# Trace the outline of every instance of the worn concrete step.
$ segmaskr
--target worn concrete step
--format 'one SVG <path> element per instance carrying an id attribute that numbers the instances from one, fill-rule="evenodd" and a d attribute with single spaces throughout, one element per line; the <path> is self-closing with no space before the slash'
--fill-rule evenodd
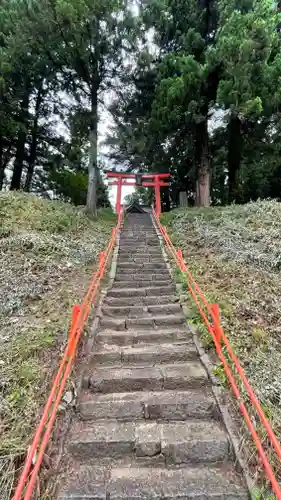
<path id="1" fill-rule="evenodd" d="M 119 255 L 125 256 L 126 255 L 131 255 L 133 254 L 137 256 L 139 254 L 147 254 L 151 256 L 155 255 L 164 257 L 163 256 L 160 246 L 160 245 L 156 246 L 152 246 L 148 247 L 148 246 L 139 245 L 136 247 L 137 246 L 133 247 L 132 246 L 128 247 L 119 247 Z"/>
<path id="2" fill-rule="evenodd" d="M 182 309 L 179 303 L 166 303 L 168 304 L 140 305 L 129 305 L 125 306 L 121 305 L 109 305 L 107 304 L 102 306 L 102 311 L 105 317 L 109 316 L 110 317 L 125 316 L 128 318 L 135 318 L 153 316 L 160 314 L 167 315 L 182 314 Z"/>
<path id="3" fill-rule="evenodd" d="M 147 249 L 154 248 L 152 249 L 159 248 L 160 250 L 160 242 L 158 238 L 154 240 L 144 240 L 143 238 L 138 240 L 136 239 L 128 240 L 124 240 L 120 239 L 119 246 L 120 250 L 130 248 L 149 248 Z"/>
<path id="4" fill-rule="evenodd" d="M 141 232 L 140 234 L 140 231 L 123 231 L 122 230 L 120 239 L 122 239 L 132 241 L 138 241 L 155 240 L 159 241 L 158 234 L 154 231 L 149 230 L 145 229 L 147 230 Z"/>
<path id="5" fill-rule="evenodd" d="M 185 391 L 176 391 L 148 392 L 144 391 L 120 393 L 100 394 L 93 395 L 84 392 L 80 398 L 78 409 L 80 417 L 84 420 L 115 419 L 125 421 L 132 421 L 145 419 L 152 420 L 160 420 L 183 421 L 190 418 L 207 419 L 219 419 L 219 411 L 211 389 L 200 389 Z"/>
<path id="6" fill-rule="evenodd" d="M 153 230 L 155 229 L 151 218 L 149 214 L 147 214 L 147 218 L 148 217 L 146 220 L 142 219 L 137 219 L 133 221 L 129 220 L 127 220 L 128 215 L 126 215 L 126 218 L 123 226 L 124 230 L 133 230 L 134 228 L 137 230 L 141 228 L 143 228 Z"/>
<path id="7" fill-rule="evenodd" d="M 187 330 L 186 326 L 179 328 L 168 328 L 164 330 L 153 330 L 149 329 L 137 330 L 132 330 L 118 331 L 107 329 L 97 332 L 96 339 L 97 344 L 104 344 L 124 346 L 131 346 L 139 344 L 149 344 L 147 343 L 156 344 L 161 342 L 164 343 L 176 343 L 180 341 L 188 341 L 193 342 L 193 338 L 191 332 Z"/>
<path id="8" fill-rule="evenodd" d="M 166 264 L 163 259 L 162 262 L 149 263 L 139 262 L 140 263 L 124 261 L 126 262 L 118 260 L 118 263 L 117 268 L 119 272 L 121 269 L 125 272 L 129 272 L 133 274 L 136 274 L 140 269 L 142 273 L 143 272 L 150 273 L 159 269 L 167 270 L 167 268 Z"/>
<path id="9" fill-rule="evenodd" d="M 120 246 L 119 251 L 119 256 L 123 258 L 128 258 L 129 256 L 136 257 L 145 253 L 147 256 L 157 258 L 162 258 L 163 260 L 163 254 L 161 250 L 160 246 L 143 247 L 141 244 L 136 244 L 133 248 L 133 246 L 121 248 Z"/>
<path id="10" fill-rule="evenodd" d="M 121 243 L 125 246 L 136 246 L 136 244 L 143 246 L 149 246 L 147 247 L 154 246 L 159 246 L 161 240 L 159 238 L 156 234 L 152 235 L 148 235 L 142 234 L 137 236 L 131 237 L 124 237 L 121 233 L 121 236 L 119 241 L 119 245 L 120 247 Z"/>
<path id="11" fill-rule="evenodd" d="M 121 232 L 122 235 L 130 236 L 132 235 L 136 235 L 138 236 L 144 232 L 145 233 L 154 235 L 157 234 L 157 233 L 153 224 L 142 229 L 142 231 L 141 232 L 139 226 L 135 227 L 136 228 L 130 227 L 124 227 Z"/>
<path id="12" fill-rule="evenodd" d="M 160 250 L 160 243 L 158 239 L 156 240 L 158 241 L 150 241 L 152 242 L 146 241 L 142 241 L 144 242 L 138 241 L 130 241 L 132 242 L 126 241 L 120 241 L 119 245 L 119 249 L 122 250 L 127 250 L 128 252 L 128 249 L 133 250 L 133 251 L 137 249 L 137 250 L 142 249 L 143 251 L 148 250 L 146 251 L 155 250 Z"/>
<path id="13" fill-rule="evenodd" d="M 137 280 L 123 281 L 115 281 L 113 285 L 113 287 L 124 288 L 149 288 L 154 287 L 152 288 L 161 287 L 169 287 L 173 286 L 175 291 L 175 285 L 171 279 L 166 279 L 163 276 L 163 280 L 143 280 L 135 281 Z"/>
<path id="14" fill-rule="evenodd" d="M 156 233 L 148 235 L 145 233 L 137 233 L 136 232 L 134 236 L 125 235 L 122 231 L 120 238 L 120 242 L 127 244 L 125 243 L 132 244 L 130 243 L 140 242 L 144 245 L 150 245 L 159 244 L 159 239 Z"/>
<path id="15" fill-rule="evenodd" d="M 188 467 L 172 469 L 149 467 L 113 467 L 105 469 L 83 465 L 69 475 L 69 481 L 61 490 L 58 497 L 59 500 L 158 500 L 249 500 L 250 496 L 238 475 L 234 473 L 233 469 L 224 465 L 221 469 L 217 467 Z"/>
<path id="16" fill-rule="evenodd" d="M 118 258 L 118 265 L 121 264 L 129 264 L 133 265 L 134 263 L 143 265 L 150 264 L 161 264 L 161 265 L 165 264 L 166 267 L 166 265 L 164 259 L 162 255 L 156 256 L 145 255 L 137 254 L 138 255 L 134 254 L 132 255 L 128 255 L 124 257 L 124 256 L 120 255 Z"/>
<path id="17" fill-rule="evenodd" d="M 136 287 L 135 282 L 133 287 L 129 286 L 128 288 L 124 287 L 122 282 L 122 288 L 120 288 L 120 283 L 114 283 L 112 288 L 107 291 L 107 297 L 146 297 L 161 296 L 165 295 L 166 296 L 176 292 L 176 287 L 174 283 L 170 280 L 167 284 L 160 286 L 156 286 L 150 283 L 150 286 L 146 286 Z"/>
<path id="18" fill-rule="evenodd" d="M 147 273 L 145 270 L 137 270 L 136 274 L 131 274 L 133 273 L 128 274 L 128 270 L 126 274 L 123 269 L 119 269 L 117 266 L 117 272 L 115 276 L 115 282 L 126 282 L 133 281 L 131 282 L 149 281 L 152 283 L 151 284 L 157 281 L 169 280 L 171 277 L 169 273 L 167 268 L 162 270 L 159 270 L 158 273 L 153 273 L 153 275 L 150 269 Z"/>
<path id="19" fill-rule="evenodd" d="M 96 368 L 90 373 L 85 374 L 83 378 L 83 388 L 89 389 L 93 392 L 100 392 L 104 393 L 115 392 L 142 391 L 142 390 L 157 391 L 165 389 L 183 390 L 192 388 L 201 387 L 208 383 L 207 373 L 199 361 L 188 361 L 184 363 L 155 365 L 154 367 L 132 367 L 118 368 L 114 367 Z"/>
<path id="20" fill-rule="evenodd" d="M 77 421 L 72 428 L 68 448 L 69 453 L 82 461 L 96 458 L 109 457 L 115 459 L 122 458 L 126 455 L 145 457 L 162 456 L 165 463 L 174 464 L 218 463 L 228 460 L 231 454 L 231 448 L 227 433 L 219 423 L 213 420 L 198 420 L 179 422 L 163 423 L 135 422 L 125 422 L 102 420 L 94 423 Z"/>
<path id="21" fill-rule="evenodd" d="M 147 296 L 136 296 L 131 294 L 128 296 L 107 296 L 104 300 L 104 304 L 107 304 L 111 306 L 149 306 L 159 304 L 165 305 L 164 304 L 179 303 L 179 297 L 175 295 L 169 295 Z"/>
<path id="22" fill-rule="evenodd" d="M 141 365 L 145 364 L 150 365 L 157 363 L 170 363 L 175 361 L 180 362 L 197 358 L 198 354 L 195 345 L 188 342 L 182 342 L 178 344 L 152 344 L 137 346 L 121 347 L 117 345 L 106 345 L 100 350 L 95 349 L 95 350 L 91 355 L 91 361 L 100 364 L 128 364 L 132 363 Z"/>
<path id="23" fill-rule="evenodd" d="M 144 247 L 139 244 L 134 246 L 119 248 L 119 254 L 118 252 L 119 257 L 126 258 L 127 260 L 130 256 L 133 257 L 137 257 L 140 255 L 145 254 L 150 257 L 158 258 L 162 258 L 163 260 L 163 254 L 161 250 L 160 246 L 152 246 L 148 247 L 148 246 Z"/>
<path id="24" fill-rule="evenodd" d="M 125 232 L 123 233 L 131 232 L 139 234 L 141 231 L 141 233 L 146 231 L 155 233 L 155 227 L 151 224 L 141 223 L 143 224 L 132 224 L 134 225 L 129 224 L 128 226 L 124 225 L 122 229 L 122 233 Z"/>
<path id="25" fill-rule="evenodd" d="M 143 225 L 139 226 L 132 226 L 124 227 L 121 232 L 121 235 L 129 236 L 130 238 L 131 234 L 136 234 L 138 237 L 139 235 L 140 234 L 147 233 L 148 235 L 150 234 L 154 236 L 157 233 L 154 227 L 152 226 L 146 225 Z"/>
<path id="26" fill-rule="evenodd" d="M 126 274 L 117 268 L 117 272 L 115 278 L 115 282 L 124 281 L 150 281 L 151 285 L 157 281 L 161 281 L 171 279 L 168 269 L 162 270 L 162 269 L 157 273 L 153 273 L 152 275 L 151 271 L 147 272 L 138 270 L 136 274 Z"/>
<path id="27" fill-rule="evenodd" d="M 103 316 L 100 320 L 100 327 L 106 329 L 110 329 L 118 331 L 128 329 L 147 329 L 147 327 L 153 328 L 162 329 L 173 326 L 182 325 L 186 324 L 186 319 L 181 310 L 176 314 L 158 314 L 156 313 L 150 316 L 148 315 L 141 317 L 134 318 L 122 317 L 115 317 Z"/>
<path id="28" fill-rule="evenodd" d="M 146 251 L 145 253 L 141 253 L 137 251 L 129 252 L 119 251 L 118 256 L 118 261 L 121 260 L 126 261 L 137 260 L 137 258 L 139 262 L 145 262 L 145 260 L 147 260 L 151 262 L 156 261 L 162 262 L 164 261 L 164 257 L 160 249 L 156 251 L 158 252 L 150 252 Z"/>
<path id="29" fill-rule="evenodd" d="M 119 259 L 128 259 L 126 260 L 137 259 L 142 260 L 147 258 L 151 259 L 162 260 L 163 262 L 164 257 L 160 247 L 158 248 L 160 249 L 151 248 L 150 251 L 141 252 L 135 251 L 132 253 L 126 250 L 121 250 L 119 249 L 118 255 Z"/>

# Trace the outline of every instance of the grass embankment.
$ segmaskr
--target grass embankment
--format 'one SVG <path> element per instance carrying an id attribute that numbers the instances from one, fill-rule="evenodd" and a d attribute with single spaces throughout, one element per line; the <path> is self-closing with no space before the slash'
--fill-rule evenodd
<path id="1" fill-rule="evenodd" d="M 162 216 L 162 223 L 166 225 L 175 244 L 182 248 L 187 263 L 194 277 L 210 301 L 219 303 L 221 312 L 222 325 L 236 352 L 272 426 L 281 441 L 281 259 L 281 204 L 274 201 L 263 201 L 240 206 L 232 206 L 220 208 L 176 210 Z M 261 468 L 249 439 L 248 446 L 244 451 L 245 456 L 251 470 L 258 476 Z M 281 467 L 280 462 L 269 447 L 268 440 L 264 437 L 263 443 L 268 452 L 277 474 L 281 480 Z M 212 349 L 210 337 L 200 323 L 199 317 L 194 311 L 194 320 L 198 325 L 207 348 Z M 226 380 L 219 364 L 215 370 L 225 384 Z M 241 436 L 241 446 L 245 441 L 245 431 Z M 258 420 L 253 416 L 253 420 L 260 431 Z"/>
<path id="2" fill-rule="evenodd" d="M 52 201 L 46 201 L 34 196 L 16 193 L 5 193 L 0 195 L 0 394 L 0 497 L 8 500 L 16 469 L 26 452 L 28 443 L 34 432 L 34 426 L 40 415 L 40 410 L 46 399 L 52 378 L 66 344 L 72 305 L 82 299 L 88 286 L 98 254 L 104 247 L 111 233 L 111 229 L 115 224 L 115 216 L 108 210 L 101 211 L 97 220 L 90 220 L 82 212 L 68 204 Z"/>

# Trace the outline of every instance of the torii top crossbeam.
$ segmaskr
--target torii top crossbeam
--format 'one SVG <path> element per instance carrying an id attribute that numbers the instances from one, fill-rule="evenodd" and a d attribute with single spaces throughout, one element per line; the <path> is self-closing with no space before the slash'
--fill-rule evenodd
<path id="1" fill-rule="evenodd" d="M 108 183 L 108 185 L 117 185 L 116 213 L 119 214 L 121 207 L 121 202 L 122 186 L 134 186 L 153 187 L 155 190 L 156 214 L 159 215 L 161 212 L 160 188 L 169 185 L 169 183 L 164 181 L 164 179 L 168 179 L 170 175 L 169 173 L 149 174 L 131 174 L 123 172 L 116 172 L 110 171 L 106 173 L 108 178 L 115 178 L 116 180 Z"/>

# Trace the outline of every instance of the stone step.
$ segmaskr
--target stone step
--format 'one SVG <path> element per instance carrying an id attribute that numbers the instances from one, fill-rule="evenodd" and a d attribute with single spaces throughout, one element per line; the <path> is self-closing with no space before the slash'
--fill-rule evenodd
<path id="1" fill-rule="evenodd" d="M 141 220 L 143 221 L 138 221 L 135 223 L 131 224 L 131 223 L 123 225 L 122 232 L 131 231 L 135 232 L 150 231 L 155 231 L 155 228 L 151 220 L 146 220 L 148 221 Z"/>
<path id="2" fill-rule="evenodd" d="M 91 394 L 83 393 L 80 399 L 78 409 L 80 417 L 84 420 L 113 419 L 125 421 L 132 421 L 145 419 L 152 420 L 162 420 L 183 421 L 190 418 L 203 419 L 219 419 L 219 412 L 213 395 L 210 389 L 196 389 L 198 390 L 182 391 L 142 392 L 143 391 L 121 393 L 99 394 L 95 395 Z"/>
<path id="3" fill-rule="evenodd" d="M 159 269 L 167 270 L 167 268 L 166 264 L 162 259 L 162 262 L 149 263 L 139 262 L 140 263 L 134 262 L 129 262 L 125 261 L 125 262 L 118 260 L 118 268 L 117 266 L 118 271 L 122 270 L 126 270 L 133 274 L 135 274 L 140 270 L 143 272 L 150 273 Z"/>
<path id="4" fill-rule="evenodd" d="M 144 306 L 160 304 L 164 305 L 165 304 L 178 303 L 180 298 L 175 295 L 169 295 L 147 296 L 136 296 L 129 294 L 126 296 L 106 296 L 103 303 L 112 306 L 129 306 L 127 305 L 136 306 Z"/>
<path id="5" fill-rule="evenodd" d="M 151 226 L 144 227 L 142 231 L 141 232 L 139 226 L 131 227 L 124 227 L 121 232 L 121 235 L 136 235 L 138 236 L 144 232 L 148 234 L 152 234 L 153 235 L 157 234 L 157 233 L 154 226 L 153 225 L 149 225 Z"/>
<path id="6" fill-rule="evenodd" d="M 129 273 L 131 274 L 125 273 L 125 271 L 124 270 L 120 270 L 117 266 L 117 272 L 115 276 L 115 282 L 121 282 L 126 281 L 124 282 L 133 281 L 131 282 L 137 281 L 135 282 L 144 281 L 150 281 L 150 283 L 171 279 L 171 277 L 167 268 L 164 270 L 159 270 L 158 273 L 154 273 L 152 274 L 150 269 L 147 273 L 145 270 L 138 270 L 137 269 L 136 274 Z"/>
<path id="7" fill-rule="evenodd" d="M 162 255 L 157 256 L 153 256 L 137 254 L 132 254 L 134 255 L 129 255 L 125 256 L 119 255 L 118 260 L 118 266 L 121 264 L 129 264 L 133 265 L 134 263 L 143 265 L 150 264 L 161 264 L 161 265 L 165 264 L 166 267 L 166 265 Z"/>
<path id="8" fill-rule="evenodd" d="M 139 226 L 134 227 L 136 228 L 128 227 L 124 226 L 123 231 L 122 229 L 122 234 L 133 234 L 131 233 L 138 235 L 140 234 L 139 227 Z M 153 234 L 157 234 L 155 229 L 153 225 L 152 224 L 146 228 L 145 231 L 145 232 Z"/>
<path id="9" fill-rule="evenodd" d="M 131 247 L 119 247 L 119 255 L 123 255 L 124 256 L 144 254 L 151 256 L 155 256 L 155 255 L 163 257 L 162 251 L 161 250 L 160 245 L 156 246 L 151 246 L 149 247 L 147 246 L 140 245 L 136 247 L 129 246 Z"/>
<path id="10" fill-rule="evenodd" d="M 168 303 L 166 304 L 162 304 L 146 305 L 142 306 L 140 305 L 136 306 L 132 305 L 122 306 L 114 305 L 103 305 L 102 312 L 106 318 L 107 317 L 125 316 L 128 318 L 134 318 L 154 316 L 160 314 L 165 315 L 182 314 L 182 309 L 179 303 Z"/>
<path id="11" fill-rule="evenodd" d="M 110 329 L 118 331 L 128 329 L 147 329 L 147 327 L 161 329 L 173 326 L 182 325 L 186 324 L 186 319 L 181 311 L 177 314 L 165 315 L 156 313 L 150 316 L 146 316 L 134 318 L 122 317 L 114 318 L 103 316 L 100 320 L 100 327 L 106 329 Z"/>
<path id="12" fill-rule="evenodd" d="M 135 232 L 137 234 L 139 234 L 139 226 L 137 225 L 135 225 L 135 229 L 131 229 L 133 228 L 131 226 L 127 227 L 125 224 L 122 231 L 122 233 L 126 233 Z M 149 232 L 155 233 L 156 232 L 154 227 L 153 224 L 151 224 L 147 227 L 146 231 Z"/>
<path id="13" fill-rule="evenodd" d="M 133 248 L 140 248 L 138 247 L 144 248 L 144 247 L 149 249 L 151 248 L 156 249 L 154 248 L 159 248 L 160 250 L 160 242 L 158 238 L 154 240 L 146 240 L 142 238 L 138 240 L 135 239 L 127 240 L 120 238 L 119 245 L 120 250 L 125 249 L 125 251 L 128 247 Z"/>
<path id="14" fill-rule="evenodd" d="M 180 341 L 186 341 L 194 342 L 191 333 L 187 331 L 186 327 L 182 328 L 168 328 L 164 330 L 151 330 L 147 329 L 139 330 L 133 330 L 117 331 L 106 329 L 97 333 L 96 338 L 96 342 L 99 344 L 104 344 L 124 346 L 131 346 L 139 344 L 149 344 L 147 343 L 156 344 L 161 342 L 164 343 L 176 343 Z"/>
<path id="15" fill-rule="evenodd" d="M 197 358 L 198 354 L 195 345 L 188 342 L 184 342 L 177 344 L 152 344 L 137 346 L 122 347 L 115 345 L 106 345 L 100 350 L 95 350 L 91 355 L 91 361 L 100 364 L 122 364 L 120 363 L 128 364 L 132 363 L 141 365 L 146 364 L 152 365 L 156 363 L 170 363 L 174 361 L 181 362 Z"/>
<path id="16" fill-rule="evenodd" d="M 140 243 L 140 242 L 145 245 L 150 245 L 159 244 L 159 239 L 156 233 L 148 235 L 146 233 L 142 233 L 137 235 L 137 233 L 136 232 L 134 236 L 130 236 L 123 234 L 125 233 L 121 233 L 120 239 L 119 241 L 123 243 L 136 243 L 134 242 Z"/>
<path id="17" fill-rule="evenodd" d="M 160 248 L 160 243 L 158 239 L 155 241 L 140 241 L 142 240 L 136 241 L 132 241 L 134 240 L 128 241 L 129 240 L 125 241 L 120 240 L 119 245 L 120 250 L 128 250 L 129 248 L 133 250 L 136 249 L 141 249 L 150 251 L 150 249 L 155 249 L 159 250 Z"/>
<path id="18" fill-rule="evenodd" d="M 124 288 L 122 282 L 122 288 L 120 288 L 120 283 L 114 284 L 112 288 L 107 291 L 107 297 L 143 297 L 166 296 L 175 293 L 176 289 L 175 285 L 172 281 L 168 281 L 168 285 L 165 281 L 166 284 L 161 286 L 156 286 L 150 283 L 150 286 L 132 287 Z"/>
<path id="19" fill-rule="evenodd" d="M 157 238 L 158 240 L 158 236 L 155 230 L 153 229 L 146 229 L 141 232 L 136 230 L 126 230 L 122 231 L 121 236 L 121 238 L 128 239 L 136 239 L 138 240 L 142 238 L 144 239 Z"/>
<path id="20" fill-rule="evenodd" d="M 153 253 L 146 251 L 145 255 L 136 251 L 128 253 L 129 252 L 119 252 L 118 255 L 118 263 L 119 261 L 123 261 L 127 262 L 130 261 L 135 260 L 139 262 L 143 262 L 147 261 L 152 262 L 158 261 L 159 262 L 163 262 L 164 260 L 163 254 L 162 254 L 161 250 L 158 251 Z"/>
<path id="21" fill-rule="evenodd" d="M 132 252 L 134 253 L 119 253 L 118 256 L 118 263 L 121 262 L 131 262 L 146 263 L 153 263 L 157 262 L 161 263 L 165 262 L 164 258 L 162 253 L 160 251 L 158 254 L 154 253 L 149 253 L 147 252 L 145 256 L 137 252 Z"/>
<path id="22" fill-rule="evenodd" d="M 226 432 L 222 426 L 215 421 L 201 420 L 197 419 L 183 422 L 161 423 L 138 422 L 100 421 L 94 423 L 77 421 L 72 428 L 68 448 L 73 457 L 82 461 L 106 457 L 113 459 L 123 458 L 125 456 L 150 457 L 157 456 L 163 459 L 163 463 L 172 464 L 220 463 L 229 459 L 231 455 L 230 443 Z"/>
<path id="23" fill-rule="evenodd" d="M 96 368 L 92 370 L 90 374 L 85 374 L 83 378 L 83 388 L 89 389 L 93 392 L 109 393 L 116 392 L 141 391 L 145 390 L 152 391 L 159 391 L 164 389 L 173 390 L 183 390 L 200 387 L 208 383 L 207 373 L 199 361 L 189 361 L 184 363 L 156 365 L 152 367 L 130 367 L 118 368 L 114 367 Z"/>
<path id="24" fill-rule="evenodd" d="M 148 280 L 143 280 L 135 281 L 137 280 L 121 281 L 115 281 L 113 285 L 113 287 L 124 288 L 144 288 L 169 287 L 173 286 L 174 291 L 175 289 L 175 285 L 171 279 L 167 279 L 166 280 L 164 276 L 162 280 L 153 280 L 155 281 Z"/>
<path id="25" fill-rule="evenodd" d="M 221 469 L 217 467 L 188 467 L 172 469 L 149 467 L 128 467 L 124 466 L 105 468 L 86 466 L 80 465 L 79 469 L 73 469 L 68 484 L 59 492 L 58 500 L 175 500 L 249 500 L 249 495 L 238 474 L 225 465 Z"/>

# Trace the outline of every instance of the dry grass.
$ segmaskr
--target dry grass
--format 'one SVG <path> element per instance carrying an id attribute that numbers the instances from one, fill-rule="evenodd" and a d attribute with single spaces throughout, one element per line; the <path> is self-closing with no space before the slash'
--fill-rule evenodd
<path id="1" fill-rule="evenodd" d="M 90 220 L 80 211 L 67 204 L 42 200 L 34 196 L 16 193 L 0 194 L 0 353 L 0 484 L 1 498 L 9 500 L 16 470 L 26 452 L 54 373 L 66 344 L 71 308 L 74 303 L 81 300 L 87 288 L 98 254 L 104 246 L 109 237 L 115 218 L 110 211 L 103 211 L 97 220 Z"/>
<path id="2" fill-rule="evenodd" d="M 275 432 L 281 442 L 281 378 L 280 374 L 281 358 L 281 248 L 280 244 L 281 224 L 281 204 L 274 201 L 264 201 L 241 206 L 232 206 L 221 208 L 177 210 L 163 216 L 162 223 L 166 225 L 176 245 L 182 248 L 188 265 L 193 275 L 211 302 L 219 302 L 223 327 L 235 350 Z M 244 447 L 245 457 L 254 476 L 262 481 L 261 471 L 262 467 L 247 436 L 248 446 Z M 263 431 L 263 442 L 277 475 L 281 480 L 281 467 L 280 462 L 271 448 Z M 212 344 L 205 330 L 200 328 L 208 349 Z M 259 422 L 253 413 L 253 420 L 258 430 L 262 432 Z M 218 365 L 216 371 L 224 383 L 222 369 Z M 196 313 L 194 321 L 200 321 Z M 245 433 L 241 438 L 245 443 Z M 267 497 L 261 494 L 259 498 Z"/>

